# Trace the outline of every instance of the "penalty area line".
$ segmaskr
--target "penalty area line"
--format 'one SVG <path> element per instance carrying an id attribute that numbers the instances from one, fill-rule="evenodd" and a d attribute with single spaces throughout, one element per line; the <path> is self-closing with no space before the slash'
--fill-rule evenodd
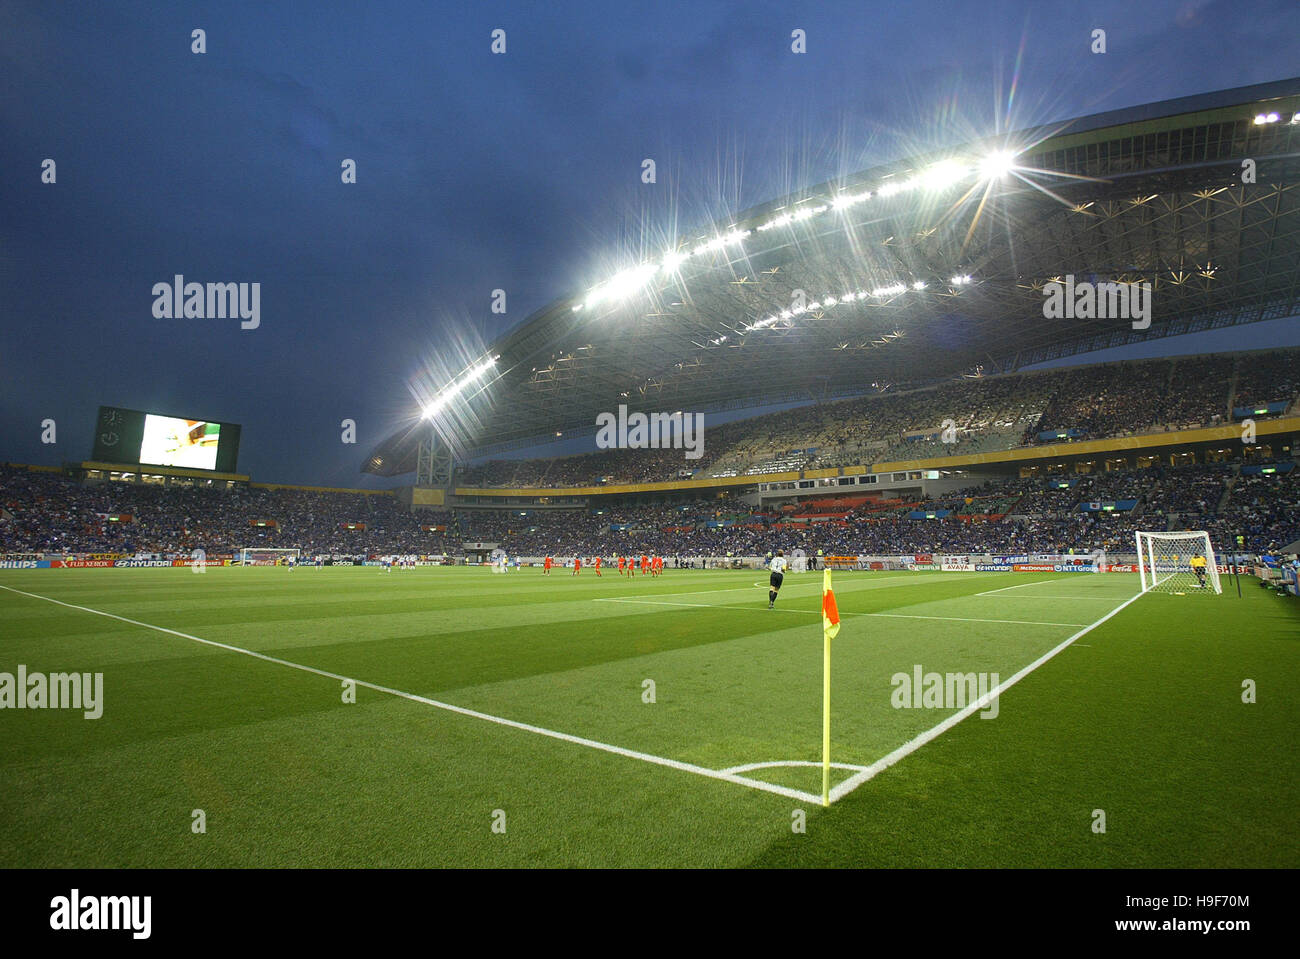
<path id="1" fill-rule="evenodd" d="M 1010 590 L 1018 589 L 1050 582 L 1058 581 L 1054 579 L 1052 580 L 1043 580 L 1024 583 L 992 590 L 976 593 L 975 596 L 986 596 Z"/>
<path id="2" fill-rule="evenodd" d="M 360 687 L 472 718 L 676 770 L 752 788 L 805 802 L 820 804 L 821 796 L 749 778 L 727 770 L 717 770 L 621 747 L 489 714 L 282 659 L 244 648 L 208 639 L 103 611 L 0 585 L 1 589 L 20 595 L 107 618 L 275 664 L 343 682 L 351 682 Z"/>

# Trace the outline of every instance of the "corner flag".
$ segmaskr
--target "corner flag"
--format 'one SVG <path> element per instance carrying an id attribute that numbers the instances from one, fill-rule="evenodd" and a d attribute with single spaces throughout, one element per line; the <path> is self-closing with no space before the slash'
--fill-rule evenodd
<path id="1" fill-rule="evenodd" d="M 827 567 L 824 571 L 823 586 L 822 611 L 824 635 L 828 639 L 833 639 L 838 633 L 840 626 L 840 619 L 835 598 L 833 593 L 832 586 L 831 570 Z"/>
<path id="2" fill-rule="evenodd" d="M 829 805 L 830 747 L 830 665 L 831 641 L 837 634 L 840 628 L 840 618 L 832 587 L 832 577 L 830 568 L 826 567 L 824 571 L 823 582 L 822 613 L 824 641 L 824 682 L 823 697 L 824 705 L 823 728 L 823 778 L 822 803 L 825 808 Z"/>

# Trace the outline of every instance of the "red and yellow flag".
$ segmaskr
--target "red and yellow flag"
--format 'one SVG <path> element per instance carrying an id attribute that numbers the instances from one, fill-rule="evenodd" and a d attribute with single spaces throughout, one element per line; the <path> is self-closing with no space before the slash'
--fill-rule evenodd
<path id="1" fill-rule="evenodd" d="M 824 634 L 827 639 L 833 639 L 837 634 L 840 627 L 840 618 L 832 588 L 831 569 L 824 568 L 822 610 Z"/>

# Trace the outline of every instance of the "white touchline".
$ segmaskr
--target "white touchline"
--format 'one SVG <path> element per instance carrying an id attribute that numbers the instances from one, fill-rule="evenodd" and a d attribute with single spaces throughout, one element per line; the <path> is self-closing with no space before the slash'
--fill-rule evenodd
<path id="1" fill-rule="evenodd" d="M 1139 592 L 1091 624 L 1083 628 L 966 707 L 882 758 L 830 790 L 830 800 L 834 801 L 848 794 L 881 772 L 903 759 L 977 711 L 986 708 L 993 699 L 1082 637 L 1117 614 L 1144 594 Z"/>
<path id="2" fill-rule="evenodd" d="M 224 650 L 336 680 L 352 682 L 361 687 L 466 716 L 662 766 L 756 789 L 811 803 L 821 803 L 819 795 L 747 778 L 724 770 L 716 770 L 620 747 L 484 713 L 282 659 L 254 651 L 131 619 L 107 612 L 0 585 L 0 589 L 65 607 L 113 619 L 139 627 L 153 630 Z"/>

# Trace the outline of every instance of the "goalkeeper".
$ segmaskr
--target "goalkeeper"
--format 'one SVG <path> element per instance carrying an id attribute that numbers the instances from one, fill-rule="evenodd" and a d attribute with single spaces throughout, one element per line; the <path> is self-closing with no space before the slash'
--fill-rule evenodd
<path id="1" fill-rule="evenodd" d="M 1205 589 L 1206 583 L 1206 569 L 1207 561 L 1204 556 L 1198 555 L 1192 557 L 1190 561 L 1190 566 L 1198 581 L 1198 586 Z"/>

